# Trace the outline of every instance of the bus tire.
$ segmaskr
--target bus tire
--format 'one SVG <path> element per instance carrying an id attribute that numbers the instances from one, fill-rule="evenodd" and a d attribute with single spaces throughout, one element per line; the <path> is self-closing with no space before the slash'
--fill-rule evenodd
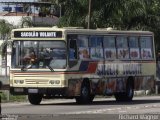
<path id="1" fill-rule="evenodd" d="M 132 101 L 134 94 L 134 84 L 133 79 L 129 79 L 127 82 L 126 88 L 126 92 L 121 93 L 123 92 L 117 93 L 115 95 L 116 101 Z"/>
<path id="2" fill-rule="evenodd" d="M 39 105 L 42 100 L 42 97 L 44 97 L 40 94 L 29 94 L 28 97 L 29 102 L 33 105 Z"/>
<path id="3" fill-rule="evenodd" d="M 80 96 L 78 96 L 74 99 L 76 99 L 76 103 L 81 104 L 87 104 L 93 101 L 93 98 L 91 98 L 90 91 L 90 89 L 89 82 L 83 82 L 81 88 L 81 92 Z"/>
<path id="4" fill-rule="evenodd" d="M 95 96 L 96 95 L 90 95 L 90 103 L 92 103 Z"/>

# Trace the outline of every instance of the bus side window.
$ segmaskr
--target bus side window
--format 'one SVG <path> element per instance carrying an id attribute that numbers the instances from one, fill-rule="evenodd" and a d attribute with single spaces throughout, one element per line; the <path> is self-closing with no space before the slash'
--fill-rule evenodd
<path id="1" fill-rule="evenodd" d="M 153 57 L 153 50 L 152 43 L 153 45 L 152 41 L 152 37 L 148 37 L 143 36 L 139 38 L 141 39 L 140 40 L 141 54 L 141 58 L 144 59 L 152 59 Z"/>
<path id="2" fill-rule="evenodd" d="M 130 59 L 139 59 L 140 57 L 140 51 L 138 41 L 138 37 L 134 36 L 129 36 L 128 39 L 129 43 L 129 47 L 130 51 L 129 49 L 130 55 Z"/>
<path id="3" fill-rule="evenodd" d="M 77 59 L 77 47 L 76 40 L 70 40 L 69 49 L 69 59 L 72 60 Z"/>
<path id="4" fill-rule="evenodd" d="M 99 59 L 97 60 L 102 59 L 104 58 L 103 53 L 103 37 L 99 36 L 90 36 L 89 40 L 90 54 L 91 59 L 94 59 L 96 60 Z"/>
<path id="5" fill-rule="evenodd" d="M 129 59 L 129 52 L 127 38 L 126 36 L 117 36 L 116 40 L 117 46 L 117 51 L 119 60 L 120 59 Z"/>

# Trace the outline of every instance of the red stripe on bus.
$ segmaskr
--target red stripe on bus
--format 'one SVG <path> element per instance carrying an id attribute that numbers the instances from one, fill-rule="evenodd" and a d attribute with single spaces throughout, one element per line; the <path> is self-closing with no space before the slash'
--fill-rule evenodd
<path id="1" fill-rule="evenodd" d="M 35 73 L 37 72 L 33 73 L 28 73 L 30 72 L 26 73 L 21 73 L 15 72 L 17 73 L 13 72 L 12 73 L 12 74 L 17 75 L 41 75 L 43 74 L 41 73 L 50 75 L 63 74 L 86 74 L 95 73 L 90 71 L 91 72 L 86 71 L 88 72 L 54 72 L 56 73 L 50 72 L 41 72 Z"/>
<path id="2" fill-rule="evenodd" d="M 98 63 L 96 62 L 92 62 L 91 64 L 90 62 L 87 70 L 87 73 L 95 73 L 97 68 Z"/>

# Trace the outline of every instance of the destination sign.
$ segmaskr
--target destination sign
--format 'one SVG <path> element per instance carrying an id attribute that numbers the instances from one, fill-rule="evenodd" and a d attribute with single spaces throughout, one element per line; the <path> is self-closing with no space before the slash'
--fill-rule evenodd
<path id="1" fill-rule="evenodd" d="M 62 32 L 60 31 L 15 31 L 14 33 L 14 37 L 17 38 L 61 38 L 62 36 Z"/>

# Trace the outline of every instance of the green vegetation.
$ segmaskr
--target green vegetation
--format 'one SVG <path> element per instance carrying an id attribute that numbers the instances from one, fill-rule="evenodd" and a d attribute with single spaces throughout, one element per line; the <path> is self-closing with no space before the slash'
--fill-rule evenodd
<path id="1" fill-rule="evenodd" d="M 156 44 L 156 49 L 159 50 L 160 48 L 160 40 L 159 42 L 160 34 L 160 13 L 159 15 L 160 7 L 160 1 L 158 0 L 91 0 L 91 15 L 90 28 L 96 29 L 97 28 L 104 28 L 111 27 L 118 30 L 145 30 L 154 32 L 155 36 Z M 61 11 L 62 17 L 61 17 L 58 25 L 61 27 L 62 26 L 80 26 L 86 28 L 87 28 L 88 16 L 88 12 L 89 0 L 49 0 L 52 2 L 56 4 L 58 5 L 56 6 L 61 6 Z"/>
<path id="2" fill-rule="evenodd" d="M 10 95 L 9 96 L 6 94 L 8 93 L 2 92 L 0 94 L 1 98 L 1 102 L 17 102 L 22 102 L 27 100 L 26 97 L 26 96 L 22 95 L 24 96 L 20 95 L 16 96 Z M 9 97 L 9 101 L 8 100 L 8 96 Z"/>
<path id="3" fill-rule="evenodd" d="M 104 28 L 111 27 L 118 30 L 145 30 L 154 32 L 155 36 L 156 43 L 156 47 L 157 51 L 160 50 L 160 40 L 159 42 L 160 34 L 160 12 L 159 14 L 160 8 L 160 1 L 158 0 L 91 0 L 91 3 L 90 28 L 94 29 L 99 28 Z M 59 22 L 58 25 L 60 27 L 66 26 L 79 27 L 77 26 L 87 28 L 88 22 L 89 0 L 39 0 L 39 2 L 52 2 L 54 5 L 54 15 L 59 16 L 60 16 Z M 11 27 L 6 21 L 2 20 L 0 23 L 1 26 L 0 33 L 3 38 L 9 33 Z M 28 26 L 35 26 L 29 17 L 27 17 L 22 19 L 21 26 L 24 26 L 24 24 Z M 43 13 L 45 10 L 49 10 L 49 6 L 45 6 Z M 40 25 L 43 26 L 48 26 L 46 25 Z"/>

